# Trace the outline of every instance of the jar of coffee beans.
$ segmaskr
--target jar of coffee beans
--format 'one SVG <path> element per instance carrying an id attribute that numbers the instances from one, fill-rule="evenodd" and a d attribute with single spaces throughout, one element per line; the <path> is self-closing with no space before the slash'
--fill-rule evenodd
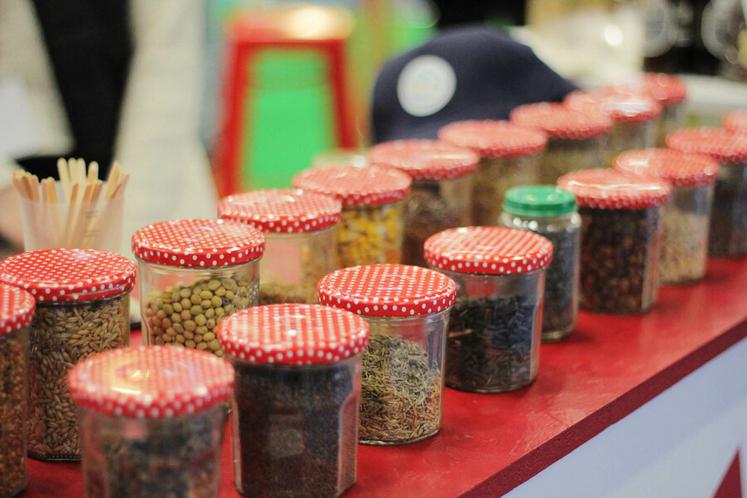
<path id="1" fill-rule="evenodd" d="M 723 119 L 723 127 L 732 132 L 739 133 L 747 134 L 747 109 L 741 109 L 743 110 L 734 111 L 726 115 Z"/>
<path id="2" fill-rule="evenodd" d="M 659 283 L 659 261 L 663 227 L 662 212 L 670 194 L 670 187 L 664 181 L 609 169 L 590 169 L 569 174 L 560 178 L 557 184 L 575 195 L 582 221 L 580 306 L 590 311 L 617 314 L 634 314 L 646 312 L 656 301 Z"/>
<path id="3" fill-rule="evenodd" d="M 733 133 L 721 128 L 700 128 L 696 129 L 682 129 L 667 136 L 667 146 L 687 154 L 701 154 L 709 156 L 720 164 L 720 172 L 715 186 L 709 237 L 709 255 L 716 257 L 739 257 L 747 254 L 747 134 Z"/>
<path id="4" fill-rule="evenodd" d="M 80 441 L 74 403 L 71 399 L 66 384 L 66 375 L 75 364 L 92 354 L 129 345 L 129 296 L 135 280 L 136 266 L 127 259 L 112 253 L 87 249 L 49 249 L 25 253 L 8 258 L 0 263 L 0 282 L 26 289 L 36 299 L 36 310 L 29 332 L 29 377 L 28 454 L 33 458 L 50 461 L 71 461 L 80 459 Z"/>
<path id="5" fill-rule="evenodd" d="M 383 143 L 369 149 L 368 157 L 371 164 L 395 168 L 406 173 L 413 179 L 412 192 L 406 202 L 404 218 L 404 236 L 402 262 L 406 264 L 425 266 L 423 255 L 423 244 L 430 235 L 447 228 L 472 224 L 472 194 L 474 175 L 479 158 L 472 152 L 435 140 L 402 140 Z"/>
<path id="6" fill-rule="evenodd" d="M 83 483 L 86 497 L 178 497 L 217 498 L 219 493 L 221 449 L 227 412 L 225 403 L 233 395 L 234 371 L 229 363 L 205 352 L 161 346 L 143 346 L 136 348 L 125 348 L 98 354 L 78 364 L 69 374 L 68 382 L 71 395 L 78 407 L 83 447 Z"/>
<path id="7" fill-rule="evenodd" d="M 375 166 L 363 167 L 350 165 L 319 167 L 305 171 L 294 177 L 293 186 L 304 190 L 333 196 L 342 203 L 341 221 L 338 233 L 338 254 L 340 267 L 345 267 L 375 263 L 400 263 L 403 240 L 404 210 L 405 201 L 410 192 L 411 180 L 409 176 L 397 170 Z"/>
<path id="8" fill-rule="evenodd" d="M 334 198 L 320 194 L 295 190 L 261 190 L 223 198 L 218 207 L 218 217 L 251 225 L 263 232 L 265 237 L 265 251 L 260 263 L 261 278 L 259 304 L 267 304 L 293 302 L 298 303 L 316 303 L 316 284 L 321 277 L 337 268 L 337 229 L 340 219 L 341 203 Z"/>
<path id="9" fill-rule="evenodd" d="M 660 262 L 660 277 L 663 284 L 685 284 L 699 280 L 705 275 L 708 251 L 709 223 L 713 196 L 714 184 L 719 174 L 719 163 L 704 155 L 688 154 L 668 149 L 644 149 L 625 152 L 617 158 L 615 166 L 618 170 L 640 175 L 656 177 L 668 182 L 672 188 L 672 194 L 665 210 L 663 220 L 664 228 Z"/>
<path id="10" fill-rule="evenodd" d="M 258 265 L 264 250 L 264 237 L 262 232 L 251 226 L 227 220 L 188 219 L 155 223 L 139 230 L 132 236 L 132 248 L 140 267 L 140 300 L 144 343 L 152 345 L 172 345 L 208 351 L 223 357 L 223 352 L 215 334 L 217 323 L 223 318 L 238 310 L 257 305 L 259 294 L 259 272 Z"/>
<path id="11" fill-rule="evenodd" d="M 446 126 L 439 131 L 439 137 L 446 142 L 473 150 L 481 157 L 475 180 L 473 198 L 473 220 L 476 225 L 497 225 L 505 192 L 512 186 L 537 183 L 540 178 L 540 162 L 548 140 L 542 132 L 517 126 L 506 121 L 458 121 Z M 463 223 L 457 226 L 467 226 L 471 223 Z"/>
<path id="12" fill-rule="evenodd" d="M 320 282 L 318 287 L 321 304 L 351 311 L 364 317 L 370 326 L 369 345 L 363 355 L 361 403 L 360 443 L 376 445 L 395 445 L 419 441 L 436 434 L 441 428 L 444 346 L 450 311 L 456 296 L 456 285 L 451 279 L 437 272 L 416 266 L 383 264 L 346 268 L 327 275 Z"/>
<path id="13" fill-rule="evenodd" d="M 361 373 L 361 354 L 368 341 L 368 325 L 363 319 L 349 312 L 324 306 L 303 304 L 278 304 L 252 308 L 235 314 L 220 324 L 217 335 L 237 371 L 233 438 L 236 486 L 242 495 L 256 497 L 337 497 L 356 482 L 357 452 Z"/>
<path id="14" fill-rule="evenodd" d="M 547 342 L 557 341 L 568 336 L 575 326 L 578 309 L 578 291 L 581 219 L 577 212 L 575 198 L 571 193 L 549 185 L 515 187 L 508 192 L 503 206 L 502 223 L 504 227 L 535 232 L 550 240 L 553 246 L 553 260 L 547 269 L 544 296 L 542 339 Z"/>

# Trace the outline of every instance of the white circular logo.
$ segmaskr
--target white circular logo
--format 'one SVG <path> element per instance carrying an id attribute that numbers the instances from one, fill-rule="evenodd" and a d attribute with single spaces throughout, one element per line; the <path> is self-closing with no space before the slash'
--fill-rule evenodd
<path id="1" fill-rule="evenodd" d="M 456 76 L 451 65 L 442 58 L 432 55 L 423 55 L 412 60 L 404 67 L 399 77 L 397 87 L 397 95 L 402 108 L 411 115 L 419 117 L 432 115 L 439 111 L 448 104 L 456 91 Z"/>

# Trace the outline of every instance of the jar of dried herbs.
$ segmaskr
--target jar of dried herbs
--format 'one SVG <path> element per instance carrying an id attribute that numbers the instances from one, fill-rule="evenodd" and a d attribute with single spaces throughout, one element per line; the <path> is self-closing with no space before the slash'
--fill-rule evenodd
<path id="1" fill-rule="evenodd" d="M 351 311 L 364 317 L 370 326 L 369 346 L 363 354 L 360 428 L 359 439 L 361 443 L 376 445 L 395 445 L 416 442 L 434 435 L 440 430 L 442 415 L 442 395 L 444 364 L 444 346 L 450 311 L 456 296 L 456 285 L 451 279 L 437 272 L 416 266 L 383 264 L 362 266 L 342 269 L 325 276 L 318 285 L 320 302 L 326 305 Z"/>
<path id="2" fill-rule="evenodd" d="M 523 128 L 505 121 L 458 121 L 439 130 L 439 137 L 446 142 L 472 150 L 481 156 L 480 163 L 475 177 L 473 199 L 473 220 L 476 225 L 498 225 L 505 191 L 514 186 L 537 183 L 540 179 L 540 165 L 547 141 L 543 133 L 536 130 Z M 466 226 L 470 223 L 463 223 L 457 226 Z"/>
<path id="3" fill-rule="evenodd" d="M 375 263 L 399 263 L 402 255 L 405 201 L 410 192 L 411 180 L 408 175 L 394 169 L 375 166 L 361 167 L 351 165 L 319 167 L 302 172 L 293 179 L 293 186 L 308 191 L 329 195 L 339 200 L 342 204 L 341 220 L 338 232 L 338 258 L 341 267 Z"/>
<path id="4" fill-rule="evenodd" d="M 669 184 L 657 179 L 639 176 L 610 169 L 590 169 L 569 174 L 559 179 L 558 185 L 574 194 L 582 217 L 580 284 L 580 306 L 590 311 L 615 314 L 634 314 L 646 312 L 656 301 L 659 283 L 659 265 L 661 242 L 663 229 L 662 212 L 670 194 Z"/>
<path id="5" fill-rule="evenodd" d="M 723 126 L 728 130 L 735 133 L 747 133 L 747 109 L 741 109 L 743 110 L 734 111 L 724 116 L 723 121 Z"/>
<path id="6" fill-rule="evenodd" d="M 208 351 L 222 357 L 223 353 L 215 333 L 218 321 L 234 312 L 258 304 L 259 292 L 259 264 L 265 245 L 263 233 L 252 226 L 226 220 L 210 220 L 191 219 L 155 223 L 139 230 L 132 236 L 132 249 L 139 262 L 140 272 L 140 301 L 144 343 L 152 345 L 172 345 Z"/>
<path id="7" fill-rule="evenodd" d="M 26 423 L 28 412 L 27 398 L 28 376 L 28 329 L 34 313 L 35 303 L 33 296 L 18 288 L 0 284 L 0 477 L 0 498 L 10 498 L 22 492 L 27 484 L 26 458 L 27 450 Z"/>
<path id="8" fill-rule="evenodd" d="M 733 133 L 720 128 L 700 128 L 696 129 L 684 129 L 670 134 L 667 138 L 667 147 L 689 154 L 701 154 L 709 156 L 720 164 L 719 176 L 716 182 L 711 217 L 709 239 L 709 255 L 716 257 L 737 257 L 747 254 L 747 134 Z"/>
<path id="9" fill-rule="evenodd" d="M 33 458 L 50 461 L 80 460 L 80 442 L 74 405 L 69 395 L 66 383 L 66 374 L 75 364 L 92 354 L 129 345 L 129 297 L 136 275 L 136 266 L 122 256 L 97 250 L 69 249 L 52 249 L 23 253 L 0 262 L 0 282 L 26 289 L 36 300 L 36 310 L 29 332 L 29 383 L 28 454 Z"/>
<path id="10" fill-rule="evenodd" d="M 606 163 L 608 156 L 609 135 L 612 129 L 612 121 L 606 114 L 590 110 L 578 111 L 558 103 L 538 103 L 519 106 L 510 113 L 511 121 L 519 125 L 544 131 L 548 138 L 548 144 L 542 159 L 540 176 L 541 183 L 554 184 L 560 176 L 573 171 L 597 167 Z"/>
<path id="11" fill-rule="evenodd" d="M 371 164 L 395 168 L 409 175 L 413 180 L 411 196 L 406 200 L 404 219 L 404 234 L 402 262 L 406 264 L 425 266 L 423 254 L 423 244 L 430 235 L 447 228 L 472 224 L 472 194 L 474 175 L 479 158 L 473 152 L 434 140 L 403 140 L 383 143 L 369 149 L 368 157 Z"/>
<path id="12" fill-rule="evenodd" d="M 708 251 L 709 223 L 713 196 L 714 184 L 718 176 L 719 164 L 709 157 L 695 154 L 688 154 L 668 149 L 629 150 L 618 157 L 615 166 L 618 170 L 640 175 L 656 177 L 668 182 L 672 188 L 672 194 L 663 215 L 664 228 L 660 262 L 660 278 L 663 284 L 685 284 L 699 280 L 705 275 Z"/>
<path id="13" fill-rule="evenodd" d="M 357 438 L 360 405 L 361 355 L 368 341 L 368 326 L 363 319 L 349 312 L 319 305 L 297 304 L 278 304 L 257 307 L 237 313 L 220 324 L 218 336 L 236 370 L 234 429 L 234 454 L 236 486 L 242 495 L 256 497 L 336 497 L 342 494 L 356 482 Z"/>
<path id="14" fill-rule="evenodd" d="M 535 232 L 547 238 L 553 244 L 553 259 L 546 271 L 543 314 L 542 339 L 547 342 L 557 341 L 568 336 L 575 326 L 578 309 L 578 291 L 581 219 L 577 212 L 575 197 L 570 193 L 554 186 L 539 185 L 512 188 L 507 194 L 501 219 L 504 227 Z"/>
<path id="15" fill-rule="evenodd" d="M 85 494 L 89 498 L 174 497 L 217 498 L 219 493 L 221 449 L 227 412 L 225 403 L 233 394 L 234 372 L 229 362 L 204 352 L 160 346 L 142 346 L 137 348 L 125 348 L 98 354 L 78 364 L 70 373 L 68 380 L 71 395 L 78 408 L 83 447 L 82 469 Z"/>
<path id="16" fill-rule="evenodd" d="M 341 203 L 330 196 L 297 190 L 261 190 L 227 197 L 219 203 L 218 212 L 220 218 L 248 224 L 262 231 L 265 237 L 265 251 L 260 263 L 261 274 L 259 304 L 267 304 L 293 302 L 298 303 L 316 303 L 316 284 L 321 277 L 337 268 L 337 227 L 340 219 Z"/>

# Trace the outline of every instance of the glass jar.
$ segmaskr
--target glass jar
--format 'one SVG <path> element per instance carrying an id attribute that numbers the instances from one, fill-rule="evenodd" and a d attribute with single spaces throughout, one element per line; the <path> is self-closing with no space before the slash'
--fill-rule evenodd
<path id="1" fill-rule="evenodd" d="M 662 218 L 662 208 L 669 198 L 670 187 L 662 181 L 609 169 L 592 169 L 566 175 L 559 179 L 558 185 L 575 195 L 582 220 L 580 282 L 580 306 L 589 311 L 616 314 L 634 314 L 646 312 L 656 301 L 659 283 L 659 261 L 663 227 Z"/>
<path id="2" fill-rule="evenodd" d="M 221 449 L 227 412 L 225 404 L 233 393 L 234 373 L 230 363 L 204 352 L 160 346 L 142 346 L 137 348 L 124 348 L 96 355 L 80 363 L 71 371 L 68 382 L 71 395 L 78 407 L 83 449 L 82 471 L 86 498 L 164 496 L 206 498 L 217 498 L 219 493 Z"/>
<path id="3" fill-rule="evenodd" d="M 726 115 L 723 119 L 723 127 L 732 132 L 737 133 L 747 134 L 747 110 L 739 110 L 730 113 Z"/>
<path id="4" fill-rule="evenodd" d="M 578 292 L 581 219 L 577 212 L 574 196 L 568 192 L 553 186 L 542 185 L 538 186 L 515 187 L 508 192 L 503 206 L 502 223 L 504 227 L 535 232 L 547 238 L 553 244 L 553 259 L 546 271 L 543 314 L 542 339 L 547 342 L 556 341 L 567 337 L 575 327 L 578 309 Z"/>
<path id="5" fill-rule="evenodd" d="M 103 251 L 76 249 L 52 249 L 25 253 L 8 258 L 0 263 L 0 282 L 25 288 L 37 299 L 36 310 L 29 332 L 29 388 L 28 455 L 36 459 L 50 461 L 72 461 L 80 459 L 80 442 L 74 405 L 69 395 L 65 381 L 68 372 L 76 363 L 95 353 L 129 345 L 129 295 L 135 281 L 136 266 L 124 257 Z"/>
<path id="6" fill-rule="evenodd" d="M 141 228 L 132 236 L 132 250 L 139 262 L 140 276 L 140 302 L 144 343 L 152 345 L 172 345 L 208 351 L 222 357 L 223 352 L 215 334 L 217 322 L 236 311 L 258 304 L 259 290 L 259 262 L 264 250 L 264 237 L 260 231 L 250 226 L 227 220 L 178 220 L 161 222 Z"/>
<path id="7" fill-rule="evenodd" d="M 259 267 L 261 273 L 259 304 L 267 304 L 293 302 L 300 303 L 316 303 L 316 284 L 321 277 L 337 268 L 337 228 L 340 218 L 341 204 L 329 196 L 297 190 L 262 190 L 226 197 L 220 203 L 217 210 L 220 218 L 245 223 L 263 231 L 265 239 L 265 251 Z"/>
<path id="8" fill-rule="evenodd" d="M 369 149 L 368 157 L 371 164 L 398 169 L 407 174 L 413 179 L 411 196 L 406 201 L 404 217 L 404 234 L 402 262 L 406 264 L 425 266 L 423 254 L 423 244 L 430 235 L 447 228 L 472 224 L 472 194 L 474 175 L 479 158 L 470 151 L 434 140 L 403 140 L 382 143 Z"/>
<path id="9" fill-rule="evenodd" d="M 383 445 L 395 445 L 420 441 L 436 434 L 441 428 L 444 355 L 444 346 L 449 317 L 449 311 L 455 299 L 456 289 L 454 282 L 440 273 L 418 267 L 403 265 L 368 265 L 339 270 L 324 277 L 319 284 L 319 297 L 322 304 L 352 311 L 364 317 L 370 325 L 369 345 L 364 353 L 361 392 L 361 414 L 359 440 L 362 444 Z"/>
<path id="10" fill-rule="evenodd" d="M 375 263 L 399 263 L 401 259 L 404 219 L 404 202 L 410 192 L 411 180 L 409 176 L 397 170 L 375 166 L 361 167 L 351 165 L 319 167 L 302 172 L 293 178 L 293 187 L 332 196 L 341 201 L 342 205 L 341 222 L 338 233 L 338 255 L 340 267 L 345 267 Z"/>
<path id="11" fill-rule="evenodd" d="M 339 496 L 356 482 L 357 449 L 361 374 L 361 354 L 368 341 L 368 325 L 363 319 L 349 312 L 322 306 L 303 304 L 279 304 L 257 307 L 237 313 L 219 325 L 218 336 L 237 372 L 233 439 L 236 487 L 244 496 Z"/>
<path id="12" fill-rule="evenodd" d="M 706 156 L 684 153 L 668 149 L 647 149 L 629 151 L 620 155 L 615 164 L 616 169 L 634 174 L 652 176 L 668 182 L 672 188 L 672 194 L 665 210 L 663 221 L 664 227 L 660 263 L 660 277 L 663 284 L 685 284 L 699 280 L 705 275 L 708 250 L 709 224 L 714 186 L 719 170 L 718 163 Z"/>
<path id="13" fill-rule="evenodd" d="M 482 120 L 457 122 L 446 126 L 439 131 L 439 137 L 446 142 L 472 150 L 480 156 L 480 161 L 475 178 L 473 198 L 473 220 L 475 225 L 495 225 L 499 223 L 499 218 L 505 192 L 513 186 L 537 183 L 540 177 L 540 162 L 548 140 L 541 132 L 520 127 L 505 121 Z M 459 226 L 469 225 L 464 223 Z"/>
<path id="14" fill-rule="evenodd" d="M 27 396 L 28 378 L 28 329 L 33 317 L 35 304 L 33 296 L 20 289 L 0 284 L 0 378 L 2 382 L 0 392 L 0 476 L 0 498 L 10 498 L 22 492 L 27 486 L 26 458 L 27 448 L 26 423 L 28 412 Z"/>

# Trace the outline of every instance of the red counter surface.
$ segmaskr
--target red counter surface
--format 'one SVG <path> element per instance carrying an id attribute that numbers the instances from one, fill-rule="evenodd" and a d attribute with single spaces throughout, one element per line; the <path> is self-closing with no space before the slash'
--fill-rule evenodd
<path id="1" fill-rule="evenodd" d="M 540 374 L 533 386 L 511 394 L 483 395 L 446 390 L 443 429 L 437 436 L 426 441 L 402 447 L 360 447 L 358 482 L 346 497 L 409 497 L 498 496 L 525 481 L 665 390 L 747 335 L 747 261 L 710 261 L 708 277 L 699 285 L 662 289 L 657 306 L 645 316 L 619 317 L 581 313 L 577 332 L 566 342 L 542 346 Z M 30 485 L 24 497 L 83 497 L 79 464 L 50 464 L 29 460 Z M 239 497 L 233 485 L 233 469 L 227 433 L 224 451 L 221 497 Z"/>

